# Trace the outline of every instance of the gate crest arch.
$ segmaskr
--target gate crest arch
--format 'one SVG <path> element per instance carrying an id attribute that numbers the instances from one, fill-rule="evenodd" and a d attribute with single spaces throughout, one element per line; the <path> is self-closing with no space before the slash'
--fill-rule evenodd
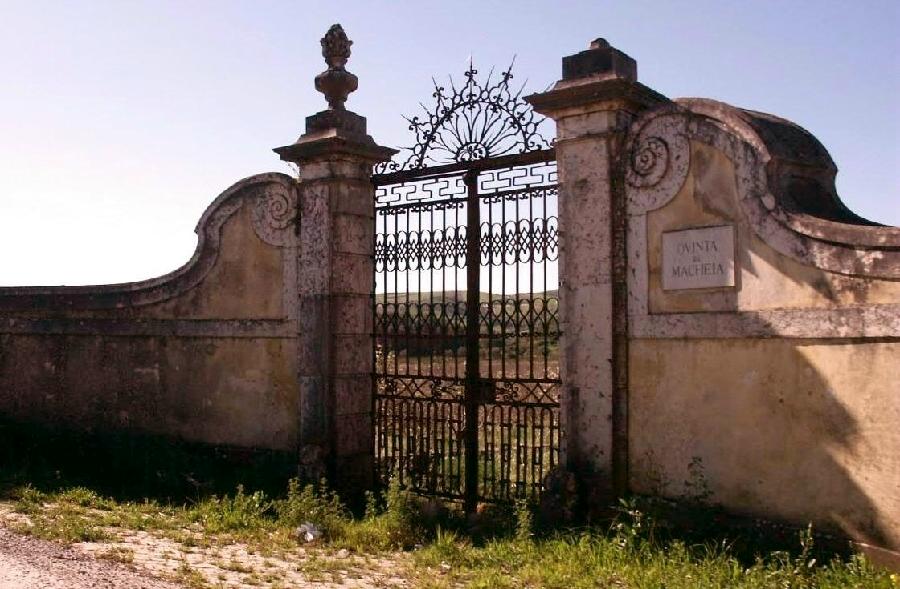
<path id="1" fill-rule="evenodd" d="M 516 90 L 511 84 L 513 63 L 496 77 L 493 67 L 484 80 L 479 79 L 477 70 L 470 61 L 469 68 L 463 73 L 464 83 L 457 87 L 452 77 L 448 77 L 448 88 L 432 78 L 434 103 L 430 108 L 421 103 L 422 115 L 404 116 L 415 139 L 414 145 L 401 148 L 401 160 L 381 163 L 375 170 L 379 174 L 402 170 L 416 170 L 437 165 L 458 163 L 517 153 L 523 153 L 552 148 L 554 143 L 539 132 L 546 118 L 534 112 L 531 106 L 521 98 L 527 81 Z"/>

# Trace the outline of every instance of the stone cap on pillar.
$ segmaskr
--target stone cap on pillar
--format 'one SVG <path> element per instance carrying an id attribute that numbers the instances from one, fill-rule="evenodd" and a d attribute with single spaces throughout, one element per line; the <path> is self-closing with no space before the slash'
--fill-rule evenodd
<path id="1" fill-rule="evenodd" d="M 538 112 L 552 117 L 572 108 L 598 107 L 602 110 L 623 110 L 635 112 L 669 101 L 666 97 L 637 81 L 637 62 L 628 55 L 612 46 L 602 37 L 591 42 L 589 49 L 562 58 L 562 77 L 551 90 L 524 97 Z"/>
<path id="2" fill-rule="evenodd" d="M 573 55 L 562 57 L 562 80 L 580 79 L 597 75 L 609 78 L 621 78 L 633 82 L 637 82 L 637 62 L 625 53 L 613 47 L 604 38 L 598 38 L 591 42 L 589 49 Z"/>
<path id="3" fill-rule="evenodd" d="M 398 150 L 377 145 L 366 131 L 366 118 L 346 109 L 344 105 L 349 95 L 358 88 L 358 78 L 344 68 L 350 56 L 351 41 L 339 23 L 332 26 L 321 40 L 322 54 L 329 68 L 315 77 L 315 88 L 324 94 L 328 105 L 328 109 L 307 117 L 305 133 L 293 144 L 273 149 L 282 160 L 299 164 L 328 155 L 339 155 L 352 156 L 373 164 L 390 159 Z"/>

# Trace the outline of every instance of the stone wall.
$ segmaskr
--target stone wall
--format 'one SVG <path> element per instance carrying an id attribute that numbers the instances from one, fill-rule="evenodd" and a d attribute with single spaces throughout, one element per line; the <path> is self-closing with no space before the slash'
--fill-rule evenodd
<path id="1" fill-rule="evenodd" d="M 834 191 L 835 166 L 824 147 L 808 132 L 785 120 L 707 100 L 688 99 L 648 109 L 632 124 L 622 165 L 628 210 L 628 481 L 632 490 L 676 498 L 698 498 L 720 504 L 733 511 L 839 531 L 860 541 L 900 549 L 900 230 L 861 219 L 844 206 Z"/>
<path id="2" fill-rule="evenodd" d="M 731 512 L 833 530 L 863 543 L 893 550 L 893 566 L 900 566 L 900 302 L 900 228 L 882 226 L 856 216 L 838 199 L 834 184 L 836 167 L 825 149 L 808 131 L 777 117 L 702 99 L 671 100 L 637 81 L 637 62 L 602 39 L 595 39 L 588 49 L 562 59 L 562 78 L 551 89 L 526 99 L 556 122 L 560 204 L 561 369 L 567 465 L 580 476 L 591 508 L 629 491 L 719 504 Z"/>
<path id="3" fill-rule="evenodd" d="M 212 202 L 196 227 L 199 243 L 191 261 L 171 274 L 143 282 L 94 287 L 0 288 L 0 416 L 7 421 L 55 426 L 86 432 L 126 431 L 208 444 L 295 452 L 298 441 L 297 339 L 298 335 L 297 284 L 296 181 L 282 174 L 260 174 L 237 183 Z"/>
<path id="4" fill-rule="evenodd" d="M 387 160 L 397 151 L 377 145 L 366 132 L 366 119 L 344 108 L 347 96 L 357 88 L 358 79 L 345 68 L 352 44 L 340 25 L 333 25 L 320 41 L 327 69 L 315 78 L 315 87 L 324 94 L 329 108 L 306 118 L 306 132 L 292 144 L 274 149 L 282 159 L 298 166 L 299 179 L 273 173 L 250 177 L 229 188 L 210 205 L 197 226 L 199 244 L 191 260 L 172 274 L 144 282 L 93 287 L 0 288 L 0 421 L 101 434 L 116 432 L 210 445 L 291 453 L 299 475 L 316 481 L 324 476 L 351 502 L 372 486 L 374 437 L 371 415 L 373 346 L 371 296 L 374 283 L 374 187 L 370 179 L 374 164 Z"/>

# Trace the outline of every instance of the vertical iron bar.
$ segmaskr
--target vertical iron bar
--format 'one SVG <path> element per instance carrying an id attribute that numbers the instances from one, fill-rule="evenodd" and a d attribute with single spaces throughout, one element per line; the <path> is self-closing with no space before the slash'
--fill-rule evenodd
<path id="1" fill-rule="evenodd" d="M 467 326 L 465 414 L 465 476 L 464 505 L 467 513 L 472 513 L 476 509 L 478 497 L 478 449 L 479 371 L 479 340 L 480 324 L 479 317 L 480 295 L 480 205 L 478 195 L 478 171 L 468 171 L 463 178 L 467 188 L 467 286 L 466 304 Z"/>
<path id="2" fill-rule="evenodd" d="M 377 280 L 379 274 L 377 253 L 373 267 L 372 284 L 372 294 L 370 303 L 372 318 L 372 368 L 371 381 L 372 393 L 370 403 L 370 410 L 373 422 L 373 432 L 374 436 L 372 440 L 373 448 L 372 454 L 374 459 L 372 464 L 373 478 L 377 485 L 380 480 L 379 464 L 381 446 L 378 441 L 380 437 L 378 397 L 378 361 L 377 352 L 380 326 L 378 319 Z M 373 200 L 373 247 L 377 252 L 378 232 L 378 213 L 375 209 L 375 202 Z"/>
<path id="3" fill-rule="evenodd" d="M 394 471 L 413 491 L 430 494 L 439 493 L 463 499 L 470 512 L 482 500 L 538 499 L 544 475 L 559 461 L 558 376 L 551 374 L 550 340 L 559 334 L 555 323 L 558 310 L 549 300 L 551 240 L 548 234 L 555 186 L 540 187 L 540 193 L 530 193 L 512 180 L 508 186 L 492 176 L 508 169 L 504 164 L 492 167 L 487 159 L 472 164 L 461 179 L 467 193 L 449 205 L 403 199 L 385 205 L 380 225 L 385 237 L 383 267 L 374 273 L 385 280 L 384 292 L 373 297 L 376 332 L 382 334 L 382 356 L 375 369 L 376 450 L 385 482 Z M 481 183 L 497 184 L 497 196 L 484 199 L 488 217 L 482 209 Z M 494 402 L 485 385 L 504 380 L 503 395 Z M 449 238 L 459 232 L 466 232 L 461 253 Z M 418 185 L 418 175 L 410 174 L 394 186 Z M 493 221 L 498 220 L 497 247 L 482 240 L 493 238 Z M 482 309 L 481 280 L 490 296 Z M 499 337 L 496 371 L 492 341 Z M 458 344 L 466 344 L 465 356 L 459 357 Z M 486 345 L 484 371 L 481 365 L 481 348 Z M 479 175 L 478 170 L 492 170 L 491 178 Z M 438 397 L 434 397 L 433 387 L 442 387 Z M 525 403 L 533 398 L 541 408 Z M 495 281 L 499 291 L 494 308 Z M 440 274 L 440 293 L 434 292 Z M 452 393 L 463 385 L 463 395 Z M 465 280 L 465 293 L 457 286 Z M 450 269 L 453 287 L 445 273 Z M 495 263 L 500 278 L 493 277 Z M 446 227 L 455 218 L 452 232 Z M 435 227 L 442 218 L 444 228 Z M 480 276 L 485 267 L 489 277 Z"/>

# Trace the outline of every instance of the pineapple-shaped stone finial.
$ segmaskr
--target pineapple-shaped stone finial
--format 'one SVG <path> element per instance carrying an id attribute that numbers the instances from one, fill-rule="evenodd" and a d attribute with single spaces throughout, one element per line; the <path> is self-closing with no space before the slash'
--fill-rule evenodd
<path id="1" fill-rule="evenodd" d="M 327 70 L 318 75 L 315 79 L 315 88 L 324 94 L 331 110 L 345 110 L 344 104 L 349 94 L 358 88 L 358 80 L 356 76 L 346 70 L 345 66 L 350 56 L 352 42 L 347 36 L 340 24 L 333 24 L 321 40 L 322 54 L 328 66 Z"/>

